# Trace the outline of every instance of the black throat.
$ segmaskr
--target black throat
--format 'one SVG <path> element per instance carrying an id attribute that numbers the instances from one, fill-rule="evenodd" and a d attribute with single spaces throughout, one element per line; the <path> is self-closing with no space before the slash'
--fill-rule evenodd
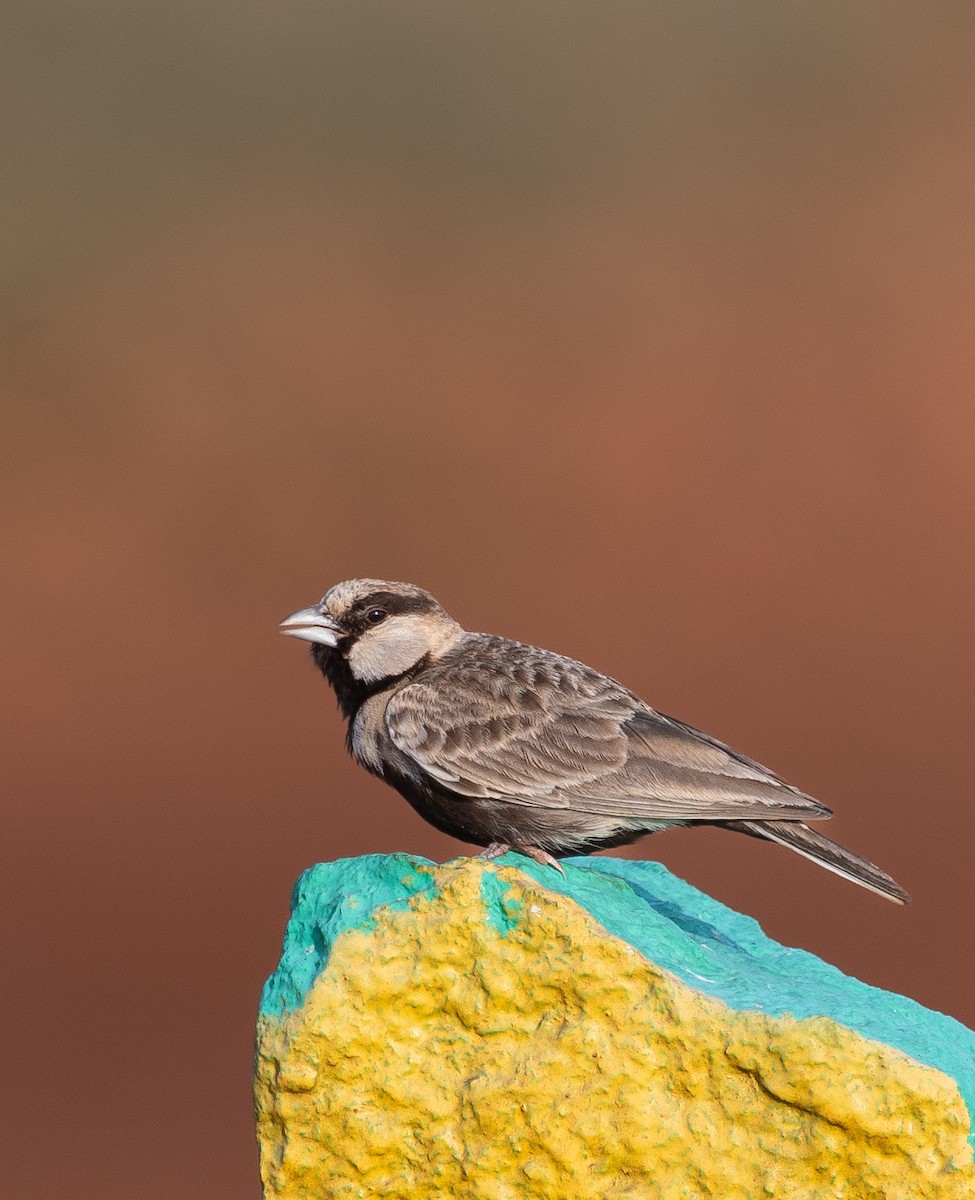
<path id="1" fill-rule="evenodd" d="M 355 678 L 344 656 L 335 649 L 319 644 L 312 644 L 311 656 L 336 695 L 340 709 L 347 721 L 352 721 L 361 705 L 374 695 L 387 690 L 398 683 L 408 680 L 428 666 L 430 661 L 429 655 L 425 655 L 407 670 L 366 683 Z"/>

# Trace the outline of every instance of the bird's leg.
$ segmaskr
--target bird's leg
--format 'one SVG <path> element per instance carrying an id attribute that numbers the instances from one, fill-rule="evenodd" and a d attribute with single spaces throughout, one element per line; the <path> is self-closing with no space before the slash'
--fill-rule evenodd
<path id="1" fill-rule="evenodd" d="M 558 860 L 540 848 L 529 846 L 516 845 L 500 842 L 493 842 L 480 853 L 479 857 L 489 861 L 513 850 L 526 856 L 541 865 L 551 866 L 557 870 L 564 876 L 564 869 Z"/>

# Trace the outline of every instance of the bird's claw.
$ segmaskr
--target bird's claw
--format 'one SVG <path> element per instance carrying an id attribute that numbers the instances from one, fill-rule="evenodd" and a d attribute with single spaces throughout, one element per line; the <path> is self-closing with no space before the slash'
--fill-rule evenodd
<path id="1" fill-rule="evenodd" d="M 537 847 L 516 845 L 499 842 L 493 842 L 482 851 L 479 857 L 489 861 L 501 856 L 511 850 L 518 852 L 531 859 L 540 865 L 552 867 L 565 877 L 565 872 L 563 866 L 557 859 L 547 852 Z"/>

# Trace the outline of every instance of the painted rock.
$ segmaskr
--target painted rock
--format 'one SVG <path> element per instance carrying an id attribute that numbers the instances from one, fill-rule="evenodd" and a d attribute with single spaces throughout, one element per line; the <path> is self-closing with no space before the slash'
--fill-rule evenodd
<path id="1" fill-rule="evenodd" d="M 265 1196 L 279 1200 L 378 1197 L 400 1200 L 590 1200 L 601 1197 L 833 1200 L 961 1200 L 975 1195 L 969 1113 L 975 1101 L 975 1035 L 952 1019 L 852 979 L 810 954 L 775 944 L 756 925 L 679 880 L 657 863 L 586 857 L 565 861 L 566 879 L 515 854 L 492 863 L 463 857 L 442 866 L 397 854 L 313 866 L 296 884 L 281 963 L 264 988 L 258 1028 L 255 1097 Z"/>

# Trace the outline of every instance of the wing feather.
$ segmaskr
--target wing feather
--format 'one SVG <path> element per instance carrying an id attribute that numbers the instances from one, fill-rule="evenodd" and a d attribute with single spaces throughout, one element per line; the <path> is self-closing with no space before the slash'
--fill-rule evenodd
<path id="1" fill-rule="evenodd" d="M 463 652 L 425 672 L 423 678 L 398 690 L 387 705 L 385 723 L 394 746 L 459 798 L 484 798 L 550 809 L 566 809 L 619 818 L 679 820 L 823 819 L 829 811 L 760 765 L 688 726 L 654 711 L 617 682 L 579 663 L 538 649 L 486 635 L 470 635 Z"/>

